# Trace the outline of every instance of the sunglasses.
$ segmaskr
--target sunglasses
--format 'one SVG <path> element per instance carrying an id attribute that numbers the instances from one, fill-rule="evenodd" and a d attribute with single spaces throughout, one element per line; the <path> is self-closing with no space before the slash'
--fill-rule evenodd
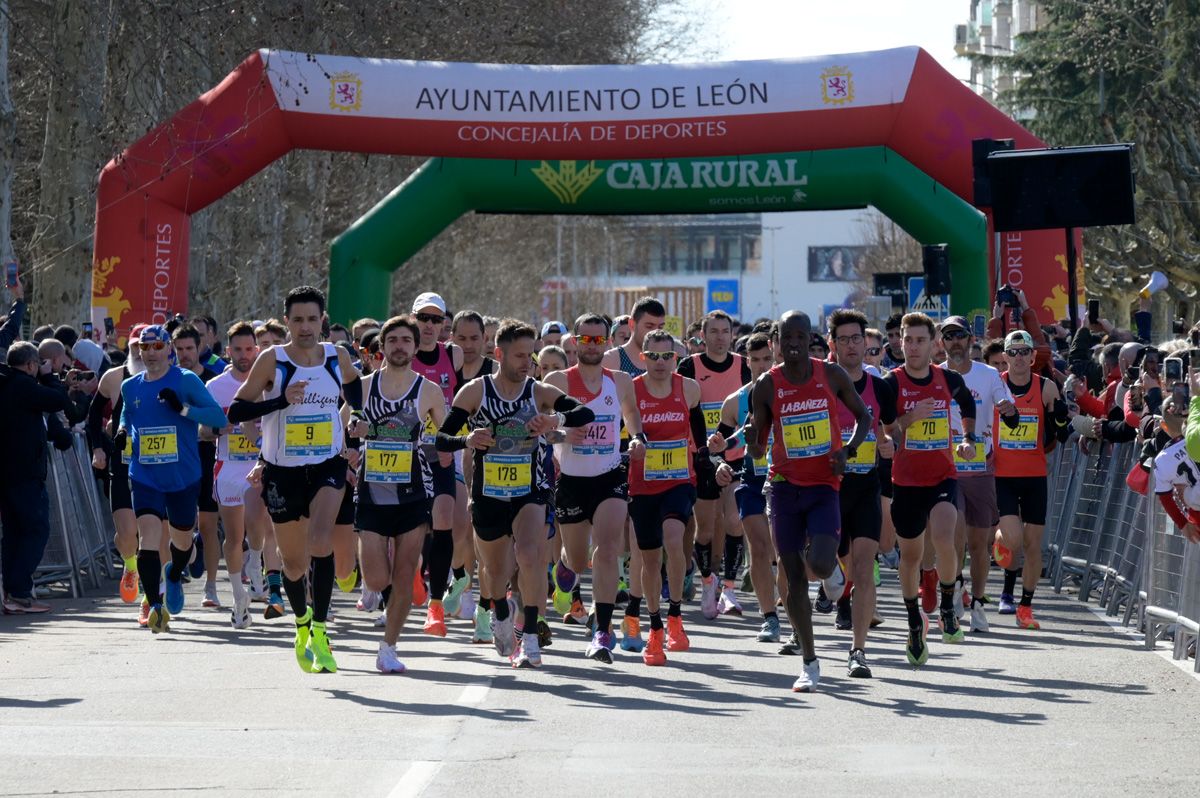
<path id="1" fill-rule="evenodd" d="M 423 323 L 432 323 L 439 324 L 444 322 L 446 316 L 435 314 L 421 313 L 417 313 L 415 317 L 418 322 Z"/>
<path id="2" fill-rule="evenodd" d="M 970 337 L 970 333 L 962 331 L 943 332 L 943 339 L 949 341 L 957 341 L 966 339 Z"/>
<path id="3" fill-rule="evenodd" d="M 139 342 L 138 346 L 143 350 L 151 349 L 155 351 L 161 351 L 167 347 L 167 342 L 156 341 L 154 342 Z"/>
<path id="4" fill-rule="evenodd" d="M 601 345 L 607 342 L 610 338 L 606 335 L 577 335 L 576 339 L 579 345 Z"/>
<path id="5" fill-rule="evenodd" d="M 1017 349 L 1009 349 L 1005 351 L 1008 356 L 1021 357 L 1029 356 L 1033 350 L 1029 348 L 1019 348 Z"/>
<path id="6" fill-rule="evenodd" d="M 882 350 L 881 347 L 871 347 L 866 349 L 866 354 L 872 356 L 876 356 L 880 354 Z"/>
<path id="7" fill-rule="evenodd" d="M 642 352 L 643 356 L 649 361 L 669 361 L 674 359 L 677 353 L 673 351 L 667 351 L 665 352 Z"/>

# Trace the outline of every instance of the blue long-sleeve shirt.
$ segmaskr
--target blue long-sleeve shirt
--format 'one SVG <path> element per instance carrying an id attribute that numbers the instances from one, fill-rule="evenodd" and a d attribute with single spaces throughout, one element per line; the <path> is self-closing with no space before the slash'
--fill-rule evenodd
<path id="1" fill-rule="evenodd" d="M 123 402 L 121 424 L 131 438 L 134 456 L 128 468 L 131 480 L 165 492 L 177 491 L 199 482 L 201 471 L 197 434 L 199 425 L 221 428 L 228 424 L 226 416 L 199 378 L 191 372 L 172 365 L 161 379 L 149 381 L 143 373 L 125 380 L 121 387 Z M 164 388 L 171 388 L 188 409 L 187 418 L 172 410 L 157 397 Z"/>

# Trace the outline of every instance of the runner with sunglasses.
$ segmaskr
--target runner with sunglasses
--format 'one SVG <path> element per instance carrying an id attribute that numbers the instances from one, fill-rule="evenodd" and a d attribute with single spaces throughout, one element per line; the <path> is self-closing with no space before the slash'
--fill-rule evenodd
<path id="1" fill-rule="evenodd" d="M 664 648 L 673 652 L 685 652 L 691 647 L 682 622 L 683 581 L 690 557 L 684 545 L 685 528 L 692 515 L 696 497 L 697 471 L 712 479 L 715 468 L 708 451 L 698 383 L 674 371 L 676 356 L 674 336 L 664 330 L 654 330 L 643 338 L 641 357 L 647 372 L 633 380 L 643 433 L 637 446 L 631 445 L 629 475 L 629 514 L 641 556 L 641 578 L 650 617 L 650 633 L 642 654 L 646 665 L 663 666 L 667 660 Z M 660 613 L 661 577 L 664 549 L 668 574 L 669 602 L 666 631 Z"/>
<path id="2" fill-rule="evenodd" d="M 140 541 L 137 568 L 149 607 L 148 626 L 154 634 L 169 631 L 169 617 L 182 611 L 184 604 L 183 573 L 193 552 L 192 530 L 196 522 L 201 471 L 198 436 L 198 426 L 224 427 L 228 420 L 197 375 L 169 363 L 172 350 L 169 333 L 160 325 L 143 328 L 136 343 L 146 370 L 126 380 L 121 386 L 122 410 L 113 448 L 124 451 L 126 439 L 132 440 L 129 474 L 132 500 Z M 165 520 L 169 529 L 171 560 L 166 569 L 166 607 L 160 592 L 161 560 L 159 550 Z"/>
<path id="3" fill-rule="evenodd" d="M 455 452 L 470 448 L 473 452 L 475 478 L 472 489 L 472 517 L 481 565 L 481 602 L 493 604 L 492 634 L 497 653 L 510 659 L 513 667 L 538 667 L 542 663 L 537 633 L 538 620 L 546 599 L 545 525 L 547 504 L 551 501 L 551 475 L 546 468 L 546 445 L 542 436 L 553 429 L 587 427 L 595 418 L 593 411 L 553 386 L 530 378 L 536 331 L 523 321 L 505 320 L 497 331 L 498 372 L 475 379 L 460 390 L 435 440 L 439 452 Z M 518 584 L 523 606 L 523 625 L 517 631 L 506 594 L 513 572 L 512 553 L 515 547 L 519 575 Z M 459 435 L 465 423 L 472 431 Z"/>
<path id="4" fill-rule="evenodd" d="M 976 411 L 975 433 L 981 444 L 971 459 L 955 456 L 958 491 L 958 520 L 955 537 L 957 570 L 955 597 L 956 616 L 961 619 L 965 614 L 962 597 L 963 578 L 961 568 L 965 553 L 970 552 L 972 581 L 969 604 L 971 631 L 977 633 L 988 631 L 985 590 L 990 563 L 989 544 L 993 541 L 999 519 L 992 439 L 993 416 L 1002 419 L 1010 428 L 1018 424 L 1018 415 L 1010 392 L 997 369 L 971 359 L 971 348 L 975 341 L 970 323 L 962 316 L 951 316 L 941 323 L 940 330 L 947 354 L 946 368 L 962 377 L 974 400 Z M 928 601 L 927 612 L 933 610 L 939 577 L 935 571 L 923 572 L 923 597 Z M 961 441 L 962 431 L 956 415 L 953 425 L 956 443 Z"/>
<path id="5" fill-rule="evenodd" d="M 999 511 L 999 528 L 995 536 L 994 555 L 998 565 L 1007 571 L 1013 569 L 1015 552 L 1021 548 L 1024 553 L 1021 599 L 1016 609 L 1016 626 L 1025 629 L 1039 629 L 1040 625 L 1033 615 L 1032 600 L 1042 568 L 1041 547 L 1048 502 L 1047 455 L 1059 438 L 1066 440 L 1068 410 L 1054 381 L 1031 372 L 1035 352 L 1033 339 L 1025 330 L 1015 330 L 1005 338 L 1005 350 L 1009 369 L 1002 375 L 1015 398 L 1018 424 L 994 426 L 996 461 L 996 492 Z"/>
<path id="6" fill-rule="evenodd" d="M 591 557 L 595 624 L 585 656 L 607 664 L 612 662 L 611 652 L 617 643 L 610 627 L 617 593 L 618 559 L 622 550 L 622 538 L 628 513 L 628 473 L 617 444 L 622 420 L 634 436 L 631 446 L 636 450 L 642 445 L 636 436 L 642 431 L 632 380 L 624 372 L 607 370 L 600 365 L 609 342 L 608 326 L 601 316 L 588 313 L 575 321 L 574 338 L 578 347 L 578 364 L 564 371 L 552 372 L 545 381 L 592 410 L 596 419 L 587 427 L 570 430 L 565 441 L 554 445 L 560 468 L 555 494 L 555 513 L 563 543 L 561 556 L 553 568 L 556 595 L 569 595 L 589 560 L 589 538 L 595 547 Z"/>

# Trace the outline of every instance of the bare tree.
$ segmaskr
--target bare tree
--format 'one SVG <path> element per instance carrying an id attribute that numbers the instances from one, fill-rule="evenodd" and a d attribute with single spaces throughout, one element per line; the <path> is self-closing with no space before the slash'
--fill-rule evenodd
<path id="1" fill-rule="evenodd" d="M 0 0 L 0 265 L 12 262 L 15 256 L 12 238 L 12 190 L 16 153 L 16 113 L 12 101 L 9 79 L 9 5 L 7 0 Z"/>

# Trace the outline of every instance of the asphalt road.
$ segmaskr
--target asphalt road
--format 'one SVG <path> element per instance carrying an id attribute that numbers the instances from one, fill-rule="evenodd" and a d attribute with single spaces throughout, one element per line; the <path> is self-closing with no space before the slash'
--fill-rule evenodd
<path id="1" fill-rule="evenodd" d="M 818 693 L 800 696 L 789 691 L 801 662 L 753 639 L 759 623 L 749 599 L 746 617 L 705 622 L 694 607 L 684 614 L 693 649 L 657 669 L 619 651 L 610 667 L 583 658 L 584 630 L 554 623 L 556 638 L 539 671 L 515 671 L 488 646 L 471 646 L 469 624 L 454 620 L 446 640 L 419 635 L 423 610 L 414 610 L 400 648 L 409 673 L 384 677 L 373 670 L 379 633 L 348 596 L 334 596 L 338 619 L 330 626 L 340 670 L 336 675 L 305 675 L 293 664 L 289 616 L 234 632 L 226 611 L 192 609 L 172 622 L 173 633 L 156 637 L 136 626 L 133 609 L 114 598 L 54 601 L 53 615 L 0 618 L 0 795 L 165 795 L 169 794 L 405 796 L 542 795 L 793 795 L 813 789 L 868 795 L 904 789 L 917 794 L 1077 795 L 1196 794 L 1196 746 L 1200 736 L 1200 681 L 1150 653 L 1069 596 L 1039 591 L 1040 632 L 1020 632 L 1007 617 L 991 615 L 992 631 L 954 647 L 932 641 L 929 665 L 915 671 L 903 660 L 902 613 L 893 572 L 885 571 L 881 609 L 887 623 L 873 632 L 868 651 L 876 678 L 861 681 L 844 676 L 849 633 L 834 630 L 832 616 L 817 616 L 817 642 L 824 672 Z M 198 605 L 199 586 L 191 584 L 188 599 Z"/>

